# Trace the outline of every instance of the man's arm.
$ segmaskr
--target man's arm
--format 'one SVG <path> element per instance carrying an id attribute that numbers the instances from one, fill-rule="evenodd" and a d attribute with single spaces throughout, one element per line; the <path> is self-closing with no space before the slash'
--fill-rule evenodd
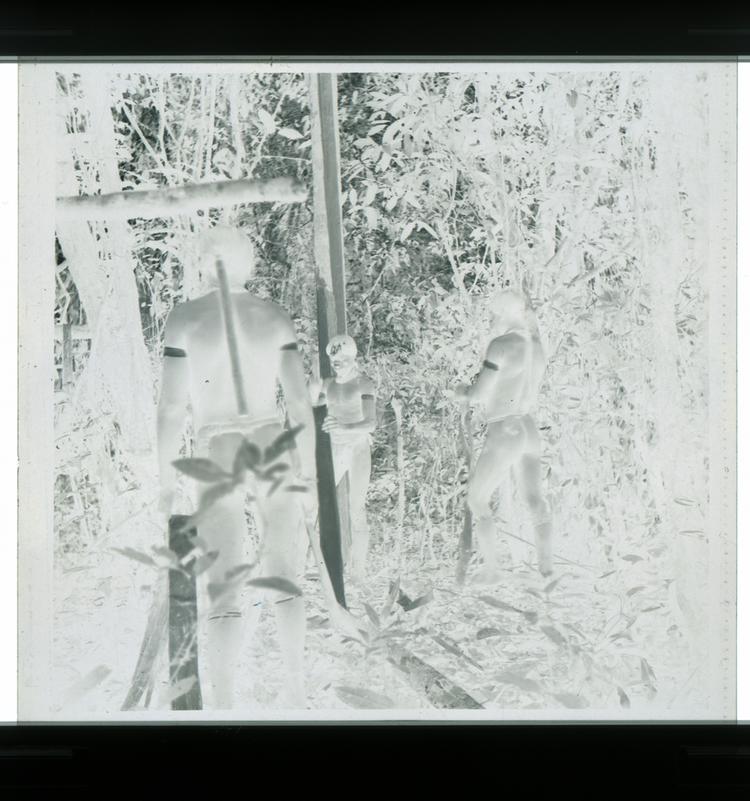
<path id="1" fill-rule="evenodd" d="M 364 376 L 361 389 L 362 393 L 363 422 L 361 430 L 370 433 L 374 432 L 376 425 L 376 395 L 374 383 L 368 378 Z"/>
<path id="2" fill-rule="evenodd" d="M 171 463 L 179 457 L 189 397 L 189 372 L 183 327 L 178 315 L 174 309 L 168 317 L 165 328 L 165 343 L 160 392 L 157 413 L 157 443 L 162 511 L 169 513 L 177 479 L 176 471 Z"/>
<path id="3" fill-rule="evenodd" d="M 297 347 L 296 335 L 291 320 L 286 316 L 283 325 L 279 379 L 284 396 L 286 406 L 292 425 L 303 425 L 295 441 L 300 461 L 301 477 L 312 480 L 316 478 L 315 441 L 315 433 L 313 412 L 301 357 Z"/>
<path id="4" fill-rule="evenodd" d="M 484 403 L 489 399 L 496 384 L 498 377 L 507 378 L 514 376 L 523 369 L 523 361 L 519 353 L 519 349 L 514 342 L 509 342 L 506 337 L 498 337 L 490 343 L 479 373 L 473 384 L 459 387 L 457 394 L 471 403 Z"/>

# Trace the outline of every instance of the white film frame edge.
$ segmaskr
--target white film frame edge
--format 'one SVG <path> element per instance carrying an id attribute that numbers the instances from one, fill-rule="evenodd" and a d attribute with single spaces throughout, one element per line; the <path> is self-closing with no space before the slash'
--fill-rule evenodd
<path id="1" fill-rule="evenodd" d="M 750 277 L 748 262 L 750 258 L 750 193 L 747 188 L 750 180 L 750 64 L 740 62 L 738 72 L 738 198 L 737 331 L 738 409 L 746 409 L 749 395 L 747 372 L 743 369 L 747 363 L 747 342 L 750 331 L 746 312 Z M 15 537 L 0 538 L 0 580 L 3 615 L 1 630 L 3 659 L 0 664 L 0 720 L 14 720 L 16 707 L 16 661 L 7 657 L 15 654 L 17 597 L 15 593 L 16 580 Z M 750 641 L 746 634 L 750 620 L 750 593 L 748 589 L 750 545 L 747 529 L 749 504 L 743 493 L 738 495 L 737 520 L 738 541 L 737 566 L 738 607 L 737 672 L 738 680 L 737 703 L 737 720 L 750 722 L 750 682 L 740 680 L 750 675 Z M 0 231 L 6 234 L 4 241 L 10 243 L 9 262 L 18 264 L 12 256 L 17 236 L 17 198 L 14 180 L 1 180 L 0 185 Z M 4 303 L 9 301 L 7 313 L 2 316 L 4 358 L 8 363 L 10 373 L 17 356 L 13 292 L 4 292 Z M 0 176 L 17 174 L 15 126 L 3 126 L 0 141 Z M 16 83 L 17 68 L 15 64 L 1 64 L 0 69 L 0 100 L 5 106 L 17 104 Z M 747 419 L 738 414 L 737 440 L 738 444 L 737 483 L 742 487 L 747 476 Z M 15 488 L 15 464 L 4 464 L 1 482 L 4 489 Z M 11 381 L 0 399 L 3 412 L 15 408 L 14 387 Z M 3 454 L 15 453 L 15 435 L 2 426 Z M 272 65 L 296 72 L 310 68 L 320 72 L 325 64 L 300 64 Z M 15 271 L 11 269 L 3 274 L 7 286 L 14 286 Z M 505 64 L 499 65 L 481 64 L 482 69 L 495 67 L 517 69 L 518 65 Z M 413 65 L 415 70 L 425 70 L 438 64 L 421 63 Z M 578 69 L 601 68 L 601 63 L 579 64 Z M 205 72 L 209 63 L 196 63 L 191 68 Z M 397 67 L 388 63 L 376 71 L 391 71 Z M 459 65 L 467 69 L 476 70 L 476 65 Z M 127 64 L 130 69 L 138 69 L 139 63 Z M 543 69 L 549 69 L 553 64 L 544 62 Z M 220 65 L 240 69 L 243 65 Z M 351 67 L 343 66 L 340 71 L 351 71 Z M 438 67 L 445 69 L 449 66 L 441 62 Z M 374 71 L 367 64 L 362 70 Z M 142 65 L 153 70 L 154 64 Z"/>

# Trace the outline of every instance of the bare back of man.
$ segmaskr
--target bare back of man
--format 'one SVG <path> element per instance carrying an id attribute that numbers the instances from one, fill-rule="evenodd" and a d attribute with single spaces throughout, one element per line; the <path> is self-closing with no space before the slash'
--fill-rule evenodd
<path id="1" fill-rule="evenodd" d="M 458 387 L 457 394 L 465 400 L 483 405 L 487 421 L 486 439 L 469 480 L 468 503 L 476 522 L 477 541 L 485 564 L 477 580 L 482 583 L 495 583 L 499 578 L 496 551 L 496 533 L 490 504 L 493 494 L 503 481 L 509 479 L 512 467 L 516 470 L 520 490 L 534 523 L 539 569 L 544 576 L 552 572 L 550 512 L 542 490 L 540 453 L 541 441 L 534 415 L 540 386 L 546 367 L 546 357 L 537 333 L 530 329 L 522 301 L 513 293 L 503 293 L 496 301 L 493 329 L 502 331 L 491 340 L 478 379 L 471 387 Z"/>
<path id="2" fill-rule="evenodd" d="M 188 403 L 191 407 L 196 440 L 196 456 L 208 457 L 229 471 L 244 436 L 264 449 L 282 432 L 283 426 L 276 404 L 277 388 L 281 385 L 290 419 L 303 427 L 297 439 L 298 472 L 314 486 L 314 428 L 303 368 L 291 319 L 280 307 L 239 290 L 230 293 L 247 412 L 239 414 L 219 292 L 215 291 L 174 307 L 166 323 L 164 368 L 159 409 L 159 449 L 164 511 L 170 507 L 175 478 L 170 466 L 179 448 L 179 439 Z M 209 607 L 206 626 L 208 671 L 215 707 L 228 709 L 234 705 L 234 673 L 245 627 L 238 588 L 223 592 Z M 302 509 L 282 488 L 269 496 L 266 486 L 249 488 L 256 498 L 262 528 L 261 561 L 263 574 L 295 580 L 298 569 L 299 540 L 302 530 Z M 248 562 L 245 508 L 246 494 L 242 487 L 216 501 L 199 527 L 199 535 L 218 556 L 206 573 L 208 583 L 225 584 L 228 571 Z M 274 605 L 281 651 L 286 665 L 286 704 L 297 707 L 305 705 L 302 674 L 305 631 L 304 605 L 300 597 Z"/>

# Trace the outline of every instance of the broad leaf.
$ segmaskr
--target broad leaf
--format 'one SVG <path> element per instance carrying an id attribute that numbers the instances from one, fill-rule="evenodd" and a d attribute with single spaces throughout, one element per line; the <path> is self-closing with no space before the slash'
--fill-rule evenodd
<path id="1" fill-rule="evenodd" d="M 199 503 L 199 510 L 185 520 L 179 529 L 180 534 L 195 528 L 204 520 L 210 516 L 213 505 L 221 498 L 231 493 L 237 488 L 237 484 L 233 481 L 229 481 L 210 488 L 202 494 Z"/>
<path id="2" fill-rule="evenodd" d="M 539 626 L 544 633 L 544 634 L 556 644 L 560 646 L 565 645 L 567 641 L 562 634 L 553 627 L 548 625 Z"/>
<path id="3" fill-rule="evenodd" d="M 516 613 L 521 613 L 521 610 L 491 596 L 483 595 L 479 598 L 489 605 L 499 609 Z"/>
<path id="4" fill-rule="evenodd" d="M 495 678 L 502 683 L 514 685 L 525 691 L 537 692 L 541 692 L 542 689 L 538 682 L 527 678 L 517 672 L 506 670 Z"/>
<path id="5" fill-rule="evenodd" d="M 276 463 L 266 470 L 259 474 L 259 479 L 266 481 L 272 481 L 277 474 L 287 472 L 291 467 L 285 463 Z"/>
<path id="6" fill-rule="evenodd" d="M 505 629 L 490 627 L 486 627 L 477 631 L 476 638 L 480 640 L 502 635 L 507 636 L 511 635 L 511 632 Z"/>
<path id="7" fill-rule="evenodd" d="M 134 560 L 153 567 L 157 567 L 156 562 L 147 554 L 141 552 L 129 547 L 123 548 L 112 548 L 112 550 L 122 555 Z"/>
<path id="8" fill-rule="evenodd" d="M 263 108 L 258 108 L 258 116 L 265 135 L 272 135 L 276 130 L 276 124 L 273 116 Z"/>
<path id="9" fill-rule="evenodd" d="M 265 448 L 263 457 L 264 463 L 270 463 L 283 453 L 293 448 L 296 435 L 305 427 L 301 424 L 285 431 L 276 438 L 269 446 Z"/>
<path id="10" fill-rule="evenodd" d="M 381 611 L 381 616 L 384 617 L 389 614 L 398 596 L 400 587 L 400 577 L 391 583 L 388 596 Z"/>
<path id="11" fill-rule="evenodd" d="M 406 612 L 412 611 L 430 602 L 434 598 L 432 588 L 427 593 L 412 601 L 407 595 L 402 592 L 399 592 L 398 603 L 404 610 Z"/>
<path id="12" fill-rule="evenodd" d="M 253 470 L 259 463 L 261 459 L 261 452 L 259 447 L 255 444 L 244 439 L 239 447 L 235 456 L 233 470 L 235 476 L 240 475 L 244 469 L 248 469 Z"/>
<path id="13" fill-rule="evenodd" d="M 186 458 L 173 461 L 172 464 L 176 469 L 194 479 L 205 482 L 215 482 L 234 477 L 210 459 L 202 458 Z"/>
<path id="14" fill-rule="evenodd" d="M 433 635 L 433 639 L 446 650 L 458 657 L 467 661 L 482 671 L 482 666 L 465 653 L 456 645 L 437 635 Z"/>
<path id="15" fill-rule="evenodd" d="M 184 695 L 193 688 L 196 683 L 197 679 L 195 676 L 189 676 L 178 681 L 171 685 L 165 697 L 165 703 L 169 703 Z"/>
<path id="16" fill-rule="evenodd" d="M 200 537 L 197 532 L 190 537 L 194 547 L 200 548 L 203 552 L 208 552 L 209 547 L 205 540 Z"/>
<path id="17" fill-rule="evenodd" d="M 493 607 L 523 615 L 526 620 L 532 624 L 536 623 L 538 619 L 538 613 L 531 611 L 522 610 L 492 597 L 493 596 L 481 595 L 479 599 Z"/>
<path id="18" fill-rule="evenodd" d="M 165 546 L 159 546 L 152 549 L 154 553 L 167 559 L 169 563 L 175 565 L 179 564 L 180 560 L 179 556 L 175 552 L 169 548 Z"/>
<path id="19" fill-rule="evenodd" d="M 363 605 L 366 612 L 368 616 L 375 626 L 379 628 L 380 626 L 380 621 L 379 617 L 374 609 L 368 603 L 364 602 Z"/>
<path id="20" fill-rule="evenodd" d="M 211 601 L 213 603 L 220 598 L 226 593 L 236 587 L 236 582 L 210 582 L 207 587 L 208 594 Z"/>
<path id="21" fill-rule="evenodd" d="M 253 569 L 257 563 L 253 563 L 249 564 L 240 564 L 225 572 L 225 581 L 231 581 L 237 579 Z"/>
<path id="22" fill-rule="evenodd" d="M 196 559 L 196 560 L 193 566 L 193 573 L 196 577 L 209 568 L 215 562 L 219 555 L 219 551 L 211 551 Z"/>
<path id="23" fill-rule="evenodd" d="M 73 684 L 67 691 L 64 696 L 63 704 L 68 704 L 79 699 L 104 681 L 111 673 L 111 669 L 103 665 L 99 665 Z"/>
<path id="24" fill-rule="evenodd" d="M 589 708 L 589 703 L 583 696 L 565 692 L 562 693 L 554 693 L 552 694 L 554 698 L 568 708 L 575 709 Z"/>
<path id="25" fill-rule="evenodd" d="M 236 489 L 237 485 L 232 481 L 229 481 L 216 485 L 210 488 L 201 494 L 199 504 L 199 513 L 208 509 L 220 499 L 225 496 L 232 493 Z"/>
<path id="26" fill-rule="evenodd" d="M 295 130 L 290 128 L 285 127 L 277 130 L 278 134 L 283 137 L 290 140 L 295 141 L 303 138 L 303 134 L 302 134 Z"/>
<path id="27" fill-rule="evenodd" d="M 647 660 L 641 657 L 640 662 L 641 676 L 644 683 L 653 685 L 656 681 L 656 677 L 654 672 Z"/>
<path id="28" fill-rule="evenodd" d="M 342 686 L 334 688 L 337 695 L 343 702 L 353 707 L 363 709 L 380 709 L 393 708 L 395 705 L 393 701 L 386 696 L 367 689 L 361 688 Z"/>
<path id="29" fill-rule="evenodd" d="M 296 596 L 302 596 L 302 591 L 291 581 L 281 577 L 258 577 L 260 578 L 251 579 L 246 582 L 246 586 L 251 586 L 263 589 L 269 589 L 276 590 L 283 593 Z"/>

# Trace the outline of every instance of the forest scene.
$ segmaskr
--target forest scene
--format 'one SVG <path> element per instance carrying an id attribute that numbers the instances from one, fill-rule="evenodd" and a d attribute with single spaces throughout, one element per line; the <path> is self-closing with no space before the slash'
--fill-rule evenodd
<path id="1" fill-rule="evenodd" d="M 343 72 L 335 76 L 348 334 L 357 342 L 359 370 L 375 385 L 376 413 L 366 505 L 370 534 L 365 580 L 346 589 L 359 637 L 344 637 L 331 625 L 312 560 L 299 578 L 307 622 L 305 665 L 308 709 L 351 716 L 362 710 L 485 710 L 506 716 L 531 711 L 608 717 L 695 716 L 708 705 L 709 564 L 708 171 L 709 112 L 706 64 L 549 72 L 522 67 L 496 72 Z M 54 671 L 59 716 L 94 718 L 118 713 L 129 690 L 155 595 L 174 565 L 158 503 L 156 420 L 168 313 L 195 294 L 196 235 L 214 225 L 238 227 L 254 245 L 256 264 L 248 292 L 276 302 L 292 319 L 307 377 L 318 378 L 314 203 L 310 191 L 302 202 L 240 203 L 171 215 L 86 221 L 59 212 L 56 225 L 55 330 Z M 123 65 L 115 72 L 57 71 L 55 137 L 58 198 L 156 190 L 225 181 L 287 179 L 308 190 L 313 181 L 309 74 L 250 71 L 131 72 Z M 541 441 L 542 483 L 551 512 L 553 574 L 537 571 L 533 529 L 512 474 L 492 499 L 502 579 L 490 587 L 471 582 L 481 560 L 473 552 L 463 585 L 455 580 L 469 476 L 488 429 L 480 408 L 465 416 L 451 390 L 476 379 L 490 339 L 490 297 L 502 287 L 522 292 L 535 315 L 547 362 L 535 414 Z M 278 596 L 246 587 L 247 630 L 237 682 L 247 718 L 279 711 L 282 663 L 271 610 Z M 167 711 L 176 692 L 160 652 L 144 708 Z M 186 515 L 195 509 L 195 482 L 183 475 L 179 503 Z M 248 510 L 248 548 L 262 537 Z M 183 456 L 192 455 L 188 430 Z"/>

